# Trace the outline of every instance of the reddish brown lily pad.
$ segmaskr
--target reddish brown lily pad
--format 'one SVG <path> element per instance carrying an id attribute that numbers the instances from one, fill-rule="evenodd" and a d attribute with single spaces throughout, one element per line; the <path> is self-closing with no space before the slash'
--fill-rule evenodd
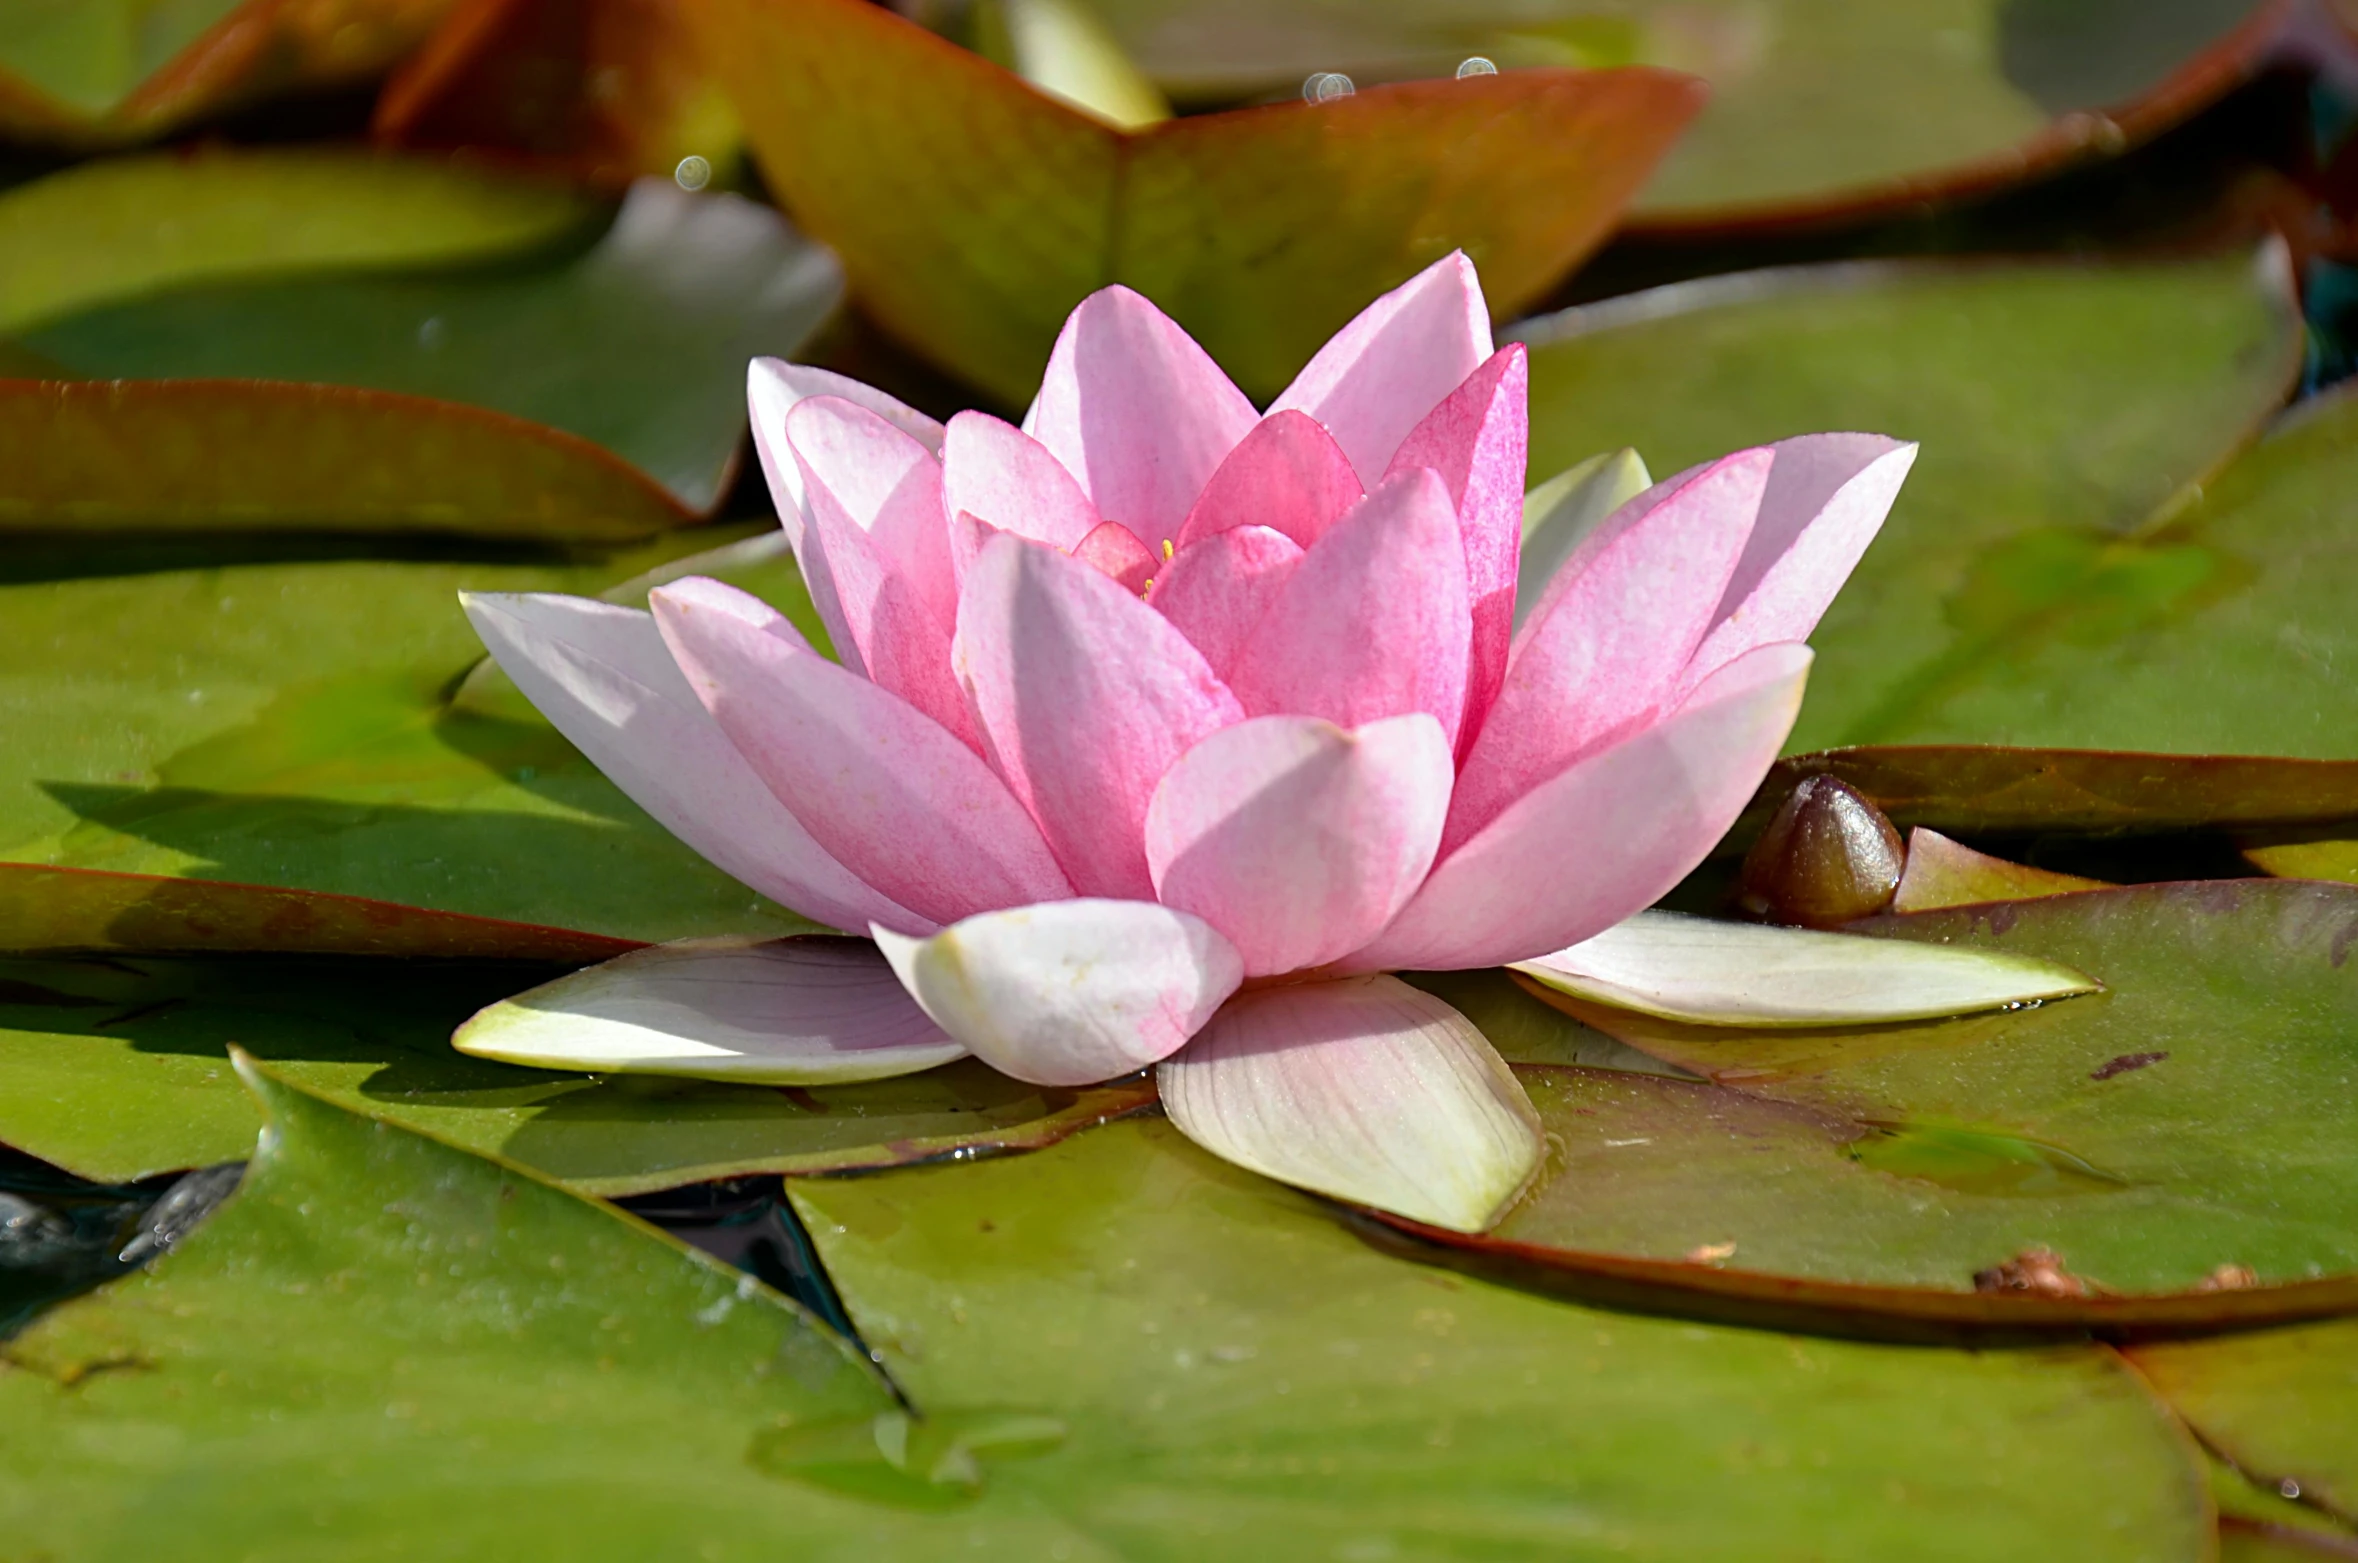
<path id="1" fill-rule="evenodd" d="M 365 898 L 285 888 L 16 863 L 0 863 L 0 953 L 106 952 L 147 954 L 252 951 L 288 954 L 525 960 L 576 963 L 599 961 L 641 947 L 637 942 L 591 933 L 425 909 Z"/>
<path id="2" fill-rule="evenodd" d="M 2121 888 L 1858 924 L 1877 936 L 1976 946 L 2059 961 L 2101 978 L 2109 991 L 2015 1012 L 1885 1027 L 1770 1032 L 1688 1026 L 1550 997 L 1590 1026 L 1704 1077 L 1696 1082 L 1581 1068 L 1525 1070 L 1553 1144 L 1543 1181 L 1485 1238 L 1417 1234 L 1501 1261 L 1724 1309 L 1744 1307 L 1787 1319 L 1815 1313 L 1855 1328 L 2097 1328 L 2126 1331 L 2312 1316 L 2358 1308 L 2358 1166 L 2340 1152 L 2358 1128 L 2358 1099 L 2346 1088 L 2358 1063 L 2358 889 L 2278 880 Z"/>
<path id="3" fill-rule="evenodd" d="M 1093 289 L 1126 282 L 1171 312 L 1254 397 L 1272 397 L 1320 344 L 1373 297 L 1455 248 L 1478 263 L 1494 314 L 1506 319 L 1544 293 L 1595 245 L 1702 100 L 1692 79 L 1647 68 L 1588 73 L 1545 70 L 1373 90 L 1326 104 L 1289 103 L 1118 131 L 1031 87 L 1009 72 L 863 0 L 687 0 L 712 64 L 734 101 L 768 181 L 803 225 L 841 254 L 856 298 L 894 336 L 1010 404 L 1029 399 L 1064 315 Z"/>
<path id="4" fill-rule="evenodd" d="M 441 531 L 505 537 L 618 541 L 644 537 L 694 519 L 661 485 L 591 441 L 487 409 L 396 393 L 312 384 L 194 379 L 171 381 L 0 380 L 0 529 Z"/>

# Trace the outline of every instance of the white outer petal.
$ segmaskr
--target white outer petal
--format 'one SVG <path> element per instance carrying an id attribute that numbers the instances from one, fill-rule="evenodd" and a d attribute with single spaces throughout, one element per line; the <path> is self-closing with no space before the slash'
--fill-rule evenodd
<path id="1" fill-rule="evenodd" d="M 1038 1085 L 1074 1086 L 1115 1078 L 1155 1063 L 1186 1043 L 1242 981 L 1242 958 L 1226 939 L 1199 918 L 1149 902 L 1074 898 L 967 917 L 928 939 L 907 938 L 877 926 L 873 936 L 912 997 L 945 1031 L 1001 1072 Z"/>
<path id="2" fill-rule="evenodd" d="M 461 1052 L 536 1067 L 606 1073 L 641 1073 L 759 1084 L 812 1085 L 886 1078 L 928 1069 L 964 1056 L 965 1051 L 917 1008 L 874 946 L 862 940 L 812 937 L 767 941 L 732 939 L 687 940 L 636 951 L 489 1006 L 459 1028 L 452 1041 Z"/>
<path id="3" fill-rule="evenodd" d="M 1252 990 L 1232 998 L 1192 1044 L 1158 1068 L 1158 1084 L 1168 1116 L 1192 1139 L 1229 1161 L 1281 1181 L 1453 1230 L 1478 1232 L 1495 1223 L 1538 1169 L 1545 1153 L 1541 1125 L 1518 1081 L 1478 1029 L 1443 1001 L 1387 975 Z"/>
<path id="4" fill-rule="evenodd" d="M 2101 986 L 2075 970 L 2040 959 L 1969 948 L 1714 920 L 1649 910 L 1570 948 L 1510 966 L 1551 989 L 1602 1005 L 1694 1024 L 1752 1027 L 1790 1027 L 1865 1024 L 1949 1016 L 2096 991 Z"/>

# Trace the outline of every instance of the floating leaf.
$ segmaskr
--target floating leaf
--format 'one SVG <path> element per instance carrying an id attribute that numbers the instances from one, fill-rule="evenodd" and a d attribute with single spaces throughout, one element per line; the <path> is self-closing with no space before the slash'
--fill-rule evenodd
<path id="1" fill-rule="evenodd" d="M 212 149 L 91 161 L 0 194 L 0 332 L 10 333 L 93 304 L 197 283 L 324 270 L 444 266 L 508 255 L 546 245 L 585 228 L 600 208 L 564 187 L 491 175 L 434 161 L 313 148 L 239 151 Z"/>
<path id="2" fill-rule="evenodd" d="M 0 379 L 0 531 L 324 531 L 440 533 L 573 542 L 628 541 L 681 525 L 693 517 L 677 498 L 597 444 L 534 423 L 454 402 L 330 385 L 207 379 L 107 381 Z"/>
<path id="3" fill-rule="evenodd" d="M 1791 756 L 1777 763 L 1728 839 L 1737 851 L 1757 835 L 1794 787 L 1805 777 L 1832 774 L 1871 798 L 1896 824 L 1969 835 L 2037 833 L 2160 833 L 2203 828 L 2326 822 L 2358 818 L 2358 763 L 2293 759 L 2262 755 L 2197 755 L 1946 745 L 1866 747 Z"/>
<path id="4" fill-rule="evenodd" d="M 0 859 L 321 891 L 649 942 L 699 935 L 808 933 L 812 926 L 714 870 L 630 803 L 515 694 L 459 706 L 450 693 L 482 649 L 457 606 L 458 590 L 597 592 L 679 552 L 677 539 L 604 563 L 561 567 L 372 562 L 261 564 L 0 586 L 0 701 L 11 741 L 0 749 Z M 734 577 L 807 618 L 810 608 L 789 563 L 763 559 Z M 78 931 L 72 907 L 57 905 L 65 934 Z M 18 937 L 49 948 L 72 940 L 23 933 Z"/>
<path id="5" fill-rule="evenodd" d="M 2346 1518 L 2358 1514 L 2358 1321 L 2340 1320 L 2209 1340 L 2152 1343 L 2132 1348 L 2130 1355 L 2138 1370 L 2207 1443 L 2249 1475 Z"/>
<path id="6" fill-rule="evenodd" d="M 1506 66 L 1655 64 L 1700 73 L 1713 84 L 1709 107 L 1648 189 L 1639 210 L 1651 225 L 1690 227 L 1844 217 L 1989 189 L 2122 149 L 2181 120 L 2256 71 L 2284 31 L 2287 8 L 2246 0 L 2202 0 L 2165 6 L 1849 0 L 1764 7 L 1640 0 L 1606 9 L 1572 0 L 1514 4 L 1419 0 L 1344 5 L 1318 0 L 1096 0 L 1126 48 L 1174 94 L 1197 100 L 1291 90 L 1313 71 L 1347 72 L 1360 82 L 1449 74 L 1469 54 Z"/>
<path id="7" fill-rule="evenodd" d="M 1924 441 L 1923 456 L 1876 543 L 1811 640 L 1819 652 L 1792 749 L 1881 741 L 2052 742 L 2253 753 L 2320 750 L 2268 741 L 2158 742 L 2102 677 L 2053 688 L 2035 708 L 2000 683 L 2005 702 L 1972 717 L 1940 698 L 1950 684 L 2004 664 L 2038 615 L 2065 609 L 2124 626 L 2161 619 L 2226 566 L 2210 552 L 2138 546 L 2121 539 L 2182 485 L 2206 477 L 2283 398 L 2301 359 L 2301 331 L 2279 264 L 2228 257 L 2143 265 L 1940 265 L 1868 263 L 1717 279 L 1610 301 L 1516 328 L 1531 345 L 1532 470 L 1546 473 L 1598 450 L 1630 445 L 1665 473 L 1750 445 L 1821 429 L 1860 429 Z M 2171 700 L 2205 728 L 2273 726 L 2248 696 L 2196 702 L 2178 678 Z"/>
<path id="8" fill-rule="evenodd" d="M 432 38 L 392 76 L 378 99 L 371 135 L 381 142 L 399 146 L 460 148 L 557 168 L 595 181 L 622 181 L 641 174 L 671 175 L 684 158 L 703 157 L 706 179 L 734 163 L 741 138 L 734 118 L 670 0 L 459 0 Z"/>
<path id="9" fill-rule="evenodd" d="M 591 1193 L 628 1194 L 754 1172 L 847 1170 L 1035 1147 L 1153 1102 L 1153 1084 L 1144 1078 L 1078 1090 L 1040 1090 L 967 1062 L 896 1080 L 803 1089 L 590 1075 L 513 1067 L 454 1052 L 448 1038 L 470 1014 L 549 975 L 548 966 L 446 961 L 406 964 L 290 959 L 183 960 L 117 957 L 104 961 L 0 961 L 0 1070 L 12 1087 L 0 1096 L 0 1141 L 94 1181 L 119 1182 L 244 1155 L 258 1121 L 224 1061 L 232 1042 L 255 1053 L 292 1081 L 345 1106 L 522 1163 Z"/>
<path id="10" fill-rule="evenodd" d="M 0 26 L 0 132 L 12 138 L 84 146 L 137 142 L 267 95 L 345 86 L 377 75 L 421 41 L 448 8 L 451 0 L 207 0 L 160 5 L 151 0 L 70 0 L 64 4 L 16 4 Z"/>
<path id="11" fill-rule="evenodd" d="M 1369 1251 L 1303 1196 L 1221 1164 L 1154 1118 L 1112 1125 L 1027 1158 L 850 1180 L 795 1180 L 788 1186 L 854 1319 L 905 1388 L 927 1409 L 1026 1407 L 1068 1429 L 1057 1449 L 989 1470 L 985 1497 L 1064 1519 L 1108 1554 L 1126 1558 L 1580 1556 L 1600 1547 L 1669 1559 L 1758 1559 L 1766 1536 L 1824 1556 L 2196 1558 L 2210 1545 L 2208 1506 L 2169 1430 L 2105 1356 L 2085 1349 L 1968 1355 L 1786 1337 L 1595 1313 L 1406 1264 Z"/>
<path id="12" fill-rule="evenodd" d="M 1256 398 L 1272 397 L 1330 334 L 1375 296 L 1457 247 L 1476 260 L 1493 310 L 1505 319 L 1543 293 L 1595 245 L 1698 102 L 1690 82 L 1652 70 L 1583 75 L 1554 71 L 1409 85 L 1316 104 L 1298 102 L 1118 131 L 865 0 L 691 0 L 690 7 L 772 187 L 808 229 L 839 252 L 861 305 L 901 341 L 1013 406 L 1029 400 L 1065 314 L 1095 288 L 1125 282 L 1165 308 Z"/>
<path id="13" fill-rule="evenodd" d="M 2107 887 L 2104 882 L 2016 863 L 1979 852 L 1921 826 L 1909 834 L 1906 868 L 1890 908 L 1897 913 L 1912 913 L 1974 903 L 2019 900 Z"/>
<path id="14" fill-rule="evenodd" d="M 0 950 L 11 953 L 176 952 L 262 951 L 271 953 L 585 962 L 612 958 L 634 947 L 630 942 L 567 930 L 431 911 L 379 901 L 279 888 L 0 862 Z"/>
<path id="15" fill-rule="evenodd" d="M 355 386 L 474 404 L 559 429 L 607 448 L 664 486 L 681 508 L 701 514 L 716 506 L 729 481 L 745 431 L 744 365 L 757 354 L 791 355 L 836 305 L 841 279 L 830 256 L 796 236 L 776 213 L 734 196 L 692 196 L 667 180 L 637 184 L 607 234 L 588 250 L 548 267 L 427 276 L 290 279 L 189 289 L 88 310 L 22 335 L 21 344 L 78 377 L 105 379 L 249 378 Z"/>
<path id="16" fill-rule="evenodd" d="M 204 1561 L 250 1556 L 258 1538 L 332 1537 L 338 1550 L 393 1556 L 633 1556 L 774 1557 L 781 1535 L 805 1549 L 906 1556 L 919 1540 L 876 1509 L 766 1479 L 745 1462 L 752 1441 L 780 1426 L 892 1411 L 892 1393 L 854 1350 L 792 1302 L 635 1221 L 504 1166 L 338 1109 L 248 1062 L 240 1066 L 272 1119 L 235 1196 L 153 1268 L 52 1313 L 0 1350 L 0 1507 L 14 1546 L 77 1559 L 134 1550 Z"/>
<path id="17" fill-rule="evenodd" d="M 2004 1008 L 2091 992 L 2099 985 L 2079 972 L 2036 957 L 1872 939 L 1853 934 L 1767 926 L 1649 910 L 1571 948 L 1510 967 L 1546 993 L 1700 1026 L 1819 1027 L 1935 1018 Z"/>
<path id="18" fill-rule="evenodd" d="M 2358 931 L 2358 890 L 2293 882 L 2236 881 L 2122 889 L 1879 920 L 1867 926 L 1883 937 L 2038 957 L 2101 976 L 2106 993 L 2013 1013 L 1887 1027 L 1772 1032 L 1696 1027 L 1593 1006 L 1574 1006 L 1586 1023 L 1706 1078 L 1702 1083 L 1564 1069 L 1524 1073 L 1560 1153 L 1543 1182 L 1486 1241 L 1447 1239 L 1480 1250 L 1733 1305 L 1809 1311 L 1853 1321 L 2125 1327 L 2311 1315 L 2358 1303 L 2358 1167 L 2322 1149 L 2347 1142 L 2358 1106 L 2343 1086 L 2358 1056 L 2358 969 L 2342 960 Z"/>

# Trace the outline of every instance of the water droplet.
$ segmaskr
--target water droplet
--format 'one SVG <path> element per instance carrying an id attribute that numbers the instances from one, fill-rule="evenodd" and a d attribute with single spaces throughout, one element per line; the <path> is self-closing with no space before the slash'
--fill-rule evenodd
<path id="1" fill-rule="evenodd" d="M 1496 75 L 1499 69 L 1492 60 L 1481 56 L 1473 56 L 1465 59 L 1457 67 L 1455 73 L 1456 78 L 1461 79 L 1478 76 Z"/>
<path id="2" fill-rule="evenodd" d="M 674 180 L 682 189 L 693 192 L 703 190 L 711 180 L 712 166 L 707 159 L 699 155 L 689 155 L 680 161 L 674 171 Z"/>
<path id="3" fill-rule="evenodd" d="M 446 334 L 446 325 L 440 316 L 426 318 L 419 326 L 417 333 L 418 342 L 421 347 L 430 350 L 438 348 L 442 343 Z"/>
<path id="4" fill-rule="evenodd" d="M 1316 103 L 1328 102 L 1355 94 L 1355 84 L 1349 76 L 1338 72 L 1316 72 L 1306 79 L 1302 90 L 1305 101 Z"/>
<path id="5" fill-rule="evenodd" d="M 2278 1485 L 2279 1495 L 2288 1500 L 2297 1500 L 2301 1497 L 2302 1489 L 2297 1479 L 2288 1477 L 2281 1480 Z"/>

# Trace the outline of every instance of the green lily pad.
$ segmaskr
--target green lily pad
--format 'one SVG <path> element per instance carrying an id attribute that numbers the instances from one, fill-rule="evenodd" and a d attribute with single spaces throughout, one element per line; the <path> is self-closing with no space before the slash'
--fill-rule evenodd
<path id="1" fill-rule="evenodd" d="M 2358 1109 L 2345 1085 L 2358 1070 L 2358 969 L 2344 962 L 2358 929 L 2358 890 L 2299 882 L 2227 881 L 2109 890 L 1878 920 L 1857 926 L 1884 937 L 1970 945 L 2063 962 L 2102 979 L 2109 991 L 2006 1014 L 1894 1026 L 1779 1033 L 1688 1026 L 1562 1000 L 1585 1023 L 1705 1078 L 1695 1083 L 1574 1069 L 1525 1072 L 1555 1145 L 1547 1178 L 1487 1238 L 1446 1240 L 1522 1262 L 1585 1269 L 1711 1298 L 1808 1306 L 1849 1317 L 1971 1324 L 2144 1326 L 2316 1315 L 2358 1305 L 2358 1171 L 2340 1152 Z"/>
<path id="2" fill-rule="evenodd" d="M 0 332 L 10 333 L 89 305 L 200 282 L 325 270 L 446 266 L 512 255 L 575 235 L 595 218 L 601 206 L 557 185 L 499 177 L 437 161 L 311 148 L 217 151 L 124 157 L 83 164 L 0 194 Z"/>
<path id="3" fill-rule="evenodd" d="M 693 196 L 667 181 L 637 185 L 602 240 L 552 265 L 427 275 L 333 276 L 216 284 L 94 307 L 19 334 L 19 344 L 78 378 L 146 380 L 240 378 L 364 387 L 485 407 L 576 435 L 618 455 L 655 480 L 688 512 L 708 513 L 726 490 L 745 433 L 744 370 L 751 356 L 793 354 L 836 306 L 842 283 L 831 256 L 797 236 L 777 213 L 734 196 Z"/>
<path id="4" fill-rule="evenodd" d="M 2092 155 L 2115 152 L 2178 121 L 2247 76 L 2282 30 L 2281 12 L 2250 0 L 2185 0 L 2147 5 L 1989 0 L 1780 0 L 1767 6 L 1732 0 L 1639 0 L 1607 8 L 1577 0 L 1478 4 L 1434 0 L 1096 0 L 1124 47 L 1171 93 L 1196 102 L 1295 90 L 1314 71 L 1340 71 L 1367 82 L 1449 74 L 1469 55 L 1505 66 L 1654 64 L 1697 73 L 1712 82 L 1710 105 L 1646 191 L 1638 212 L 1652 224 L 1690 226 L 1842 216 L 2010 183 Z"/>
<path id="5" fill-rule="evenodd" d="M 451 0 L 344 0 L 331 4 L 290 4 L 277 0 L 21 0 L 0 12 L 0 131 L 11 137 L 81 146 L 132 143 L 274 93 L 315 91 L 364 82 L 416 47 L 451 6 Z"/>
<path id="6" fill-rule="evenodd" d="M 1255 398 L 1272 398 L 1326 338 L 1378 294 L 1459 247 L 1474 258 L 1499 319 L 1528 306 L 1592 249 L 1699 102 L 1692 82 L 1652 70 L 1583 75 L 1555 71 L 1411 85 L 1315 105 L 1298 102 L 1119 131 L 865 0 L 719 0 L 689 9 L 771 186 L 802 223 L 839 253 L 863 308 L 903 343 L 1012 406 L 1030 399 L 1065 314 L 1094 289 L 1125 282 L 1162 306 Z"/>
<path id="7" fill-rule="evenodd" d="M 344 1554 L 485 1559 L 516 1556 L 774 1558 L 784 1536 L 805 1556 L 914 1555 L 893 1513 L 763 1477 L 745 1459 L 753 1440 L 777 1428 L 893 1411 L 892 1392 L 849 1345 L 792 1302 L 637 1222 L 507 1167 L 337 1109 L 249 1064 L 246 1075 L 272 1119 L 235 1196 L 150 1270 L 52 1312 L 5 1346 L 0 1396 L 0 1516 L 18 1550 L 64 1560 L 153 1554 L 203 1560 L 253 1557 L 255 1546 L 329 1536 Z"/>
<path id="8" fill-rule="evenodd" d="M 2267 755 L 2195 755 L 1935 744 L 1918 746 L 1872 746 L 1791 756 L 1774 766 L 1721 850 L 1743 852 L 1799 782 L 1816 774 L 1836 776 L 1868 797 L 1900 828 L 1924 827 L 1957 834 L 2054 832 L 2157 833 L 2201 828 L 2288 825 L 2358 819 L 2358 763 L 2291 759 Z"/>
<path id="9" fill-rule="evenodd" d="M 630 803 L 510 689 L 505 700 L 455 701 L 452 693 L 482 648 L 457 605 L 458 589 L 598 592 L 680 554 L 679 538 L 598 564 L 522 566 L 350 561 L 252 565 L 0 586 L 0 617 L 13 631 L 0 651 L 0 712 L 11 741 L 0 749 L 0 860 L 312 890 L 649 942 L 700 934 L 792 934 L 812 927 L 709 866 Z M 788 559 L 756 558 L 745 567 L 711 566 L 807 620 L 810 606 Z M 75 941 L 20 928 L 15 942 L 50 949 Z M 77 927 L 70 905 L 43 903 L 67 933 Z"/>
<path id="10" fill-rule="evenodd" d="M 1673 472 L 1733 449 L 1817 430 L 1863 429 L 1923 441 L 1923 454 L 1882 533 L 1812 639 L 1819 652 L 1792 750 L 1884 741 L 2042 744 L 2239 753 L 2327 753 L 2315 735 L 2307 744 L 2219 741 L 2227 729 L 2290 728 L 2250 696 L 2252 666 L 2234 669 L 2236 695 L 2209 704 L 2188 698 L 2184 674 L 2153 674 L 2192 742 L 2164 732 L 2154 705 L 2128 703 L 2086 664 L 2030 696 L 2008 667 L 2024 638 L 2058 613 L 2074 618 L 2064 647 L 2158 623 L 2142 644 L 2166 643 L 2179 613 L 2242 570 L 2213 544 L 2141 545 L 2127 539 L 2158 505 L 2226 460 L 2281 401 L 2301 360 L 2303 333 L 2272 253 L 2142 265 L 1941 265 L 1870 263 L 1704 281 L 1587 307 L 1516 328 L 1531 345 L 1532 471 L 1551 472 L 1600 449 L 1634 446 L 1654 471 Z M 1992 694 L 1971 712 L 1947 691 L 1978 680 Z"/>
<path id="11" fill-rule="evenodd" d="M 2248 1475 L 2340 1516 L 2346 1522 L 2358 1523 L 2358 1320 L 2338 1320 L 2205 1340 L 2151 1343 L 2130 1349 L 2134 1365 L 2205 1441 Z"/>
<path id="12" fill-rule="evenodd" d="M 2161 517 L 2106 554 L 2034 618 L 1987 644 L 1904 712 L 1895 708 L 1873 732 L 1877 740 L 1980 739 L 2216 753 L 2297 755 L 2322 759 L 2358 757 L 2358 701 L 2335 671 L 2358 653 L 2358 633 L 2344 607 L 2358 583 L 2358 557 L 2350 542 L 2358 505 L 2358 399 L 2339 392 L 2307 402 L 2203 489 L 2197 501 Z"/>
<path id="13" fill-rule="evenodd" d="M 850 1180 L 792 1180 L 788 1189 L 862 1334 L 923 1407 L 1025 1407 L 1065 1424 L 1060 1447 L 988 1472 L 988 1493 L 1065 1519 L 1111 1557 L 1178 1560 L 1213 1556 L 1762 1558 L 1765 1537 L 1793 1556 L 2192 1558 L 2206 1555 L 2211 1528 L 2199 1472 L 2109 1357 L 2086 1349 L 1971 1355 L 1803 1339 L 1596 1313 L 1387 1258 L 1349 1236 L 1306 1197 L 1219 1163 L 1157 1118 L 1113 1124 L 1030 1157 Z"/>
<path id="14" fill-rule="evenodd" d="M 620 1195 L 745 1173 L 842 1171 L 1035 1147 L 1154 1101 L 1147 1077 L 1079 1090 L 1030 1087 L 969 1060 L 914 1076 L 857 1085 L 781 1089 L 525 1069 L 467 1057 L 449 1047 L 450 1032 L 478 1008 L 547 979 L 551 967 L 469 961 L 204 960 L 115 957 L 103 960 L 0 961 L 0 1066 L 11 1086 L 0 1098 L 0 1141 L 96 1182 L 121 1182 L 243 1155 L 258 1125 L 253 1104 L 230 1074 L 226 1048 L 241 1045 L 294 1083 L 352 1109 L 521 1163 L 587 1192 Z"/>

